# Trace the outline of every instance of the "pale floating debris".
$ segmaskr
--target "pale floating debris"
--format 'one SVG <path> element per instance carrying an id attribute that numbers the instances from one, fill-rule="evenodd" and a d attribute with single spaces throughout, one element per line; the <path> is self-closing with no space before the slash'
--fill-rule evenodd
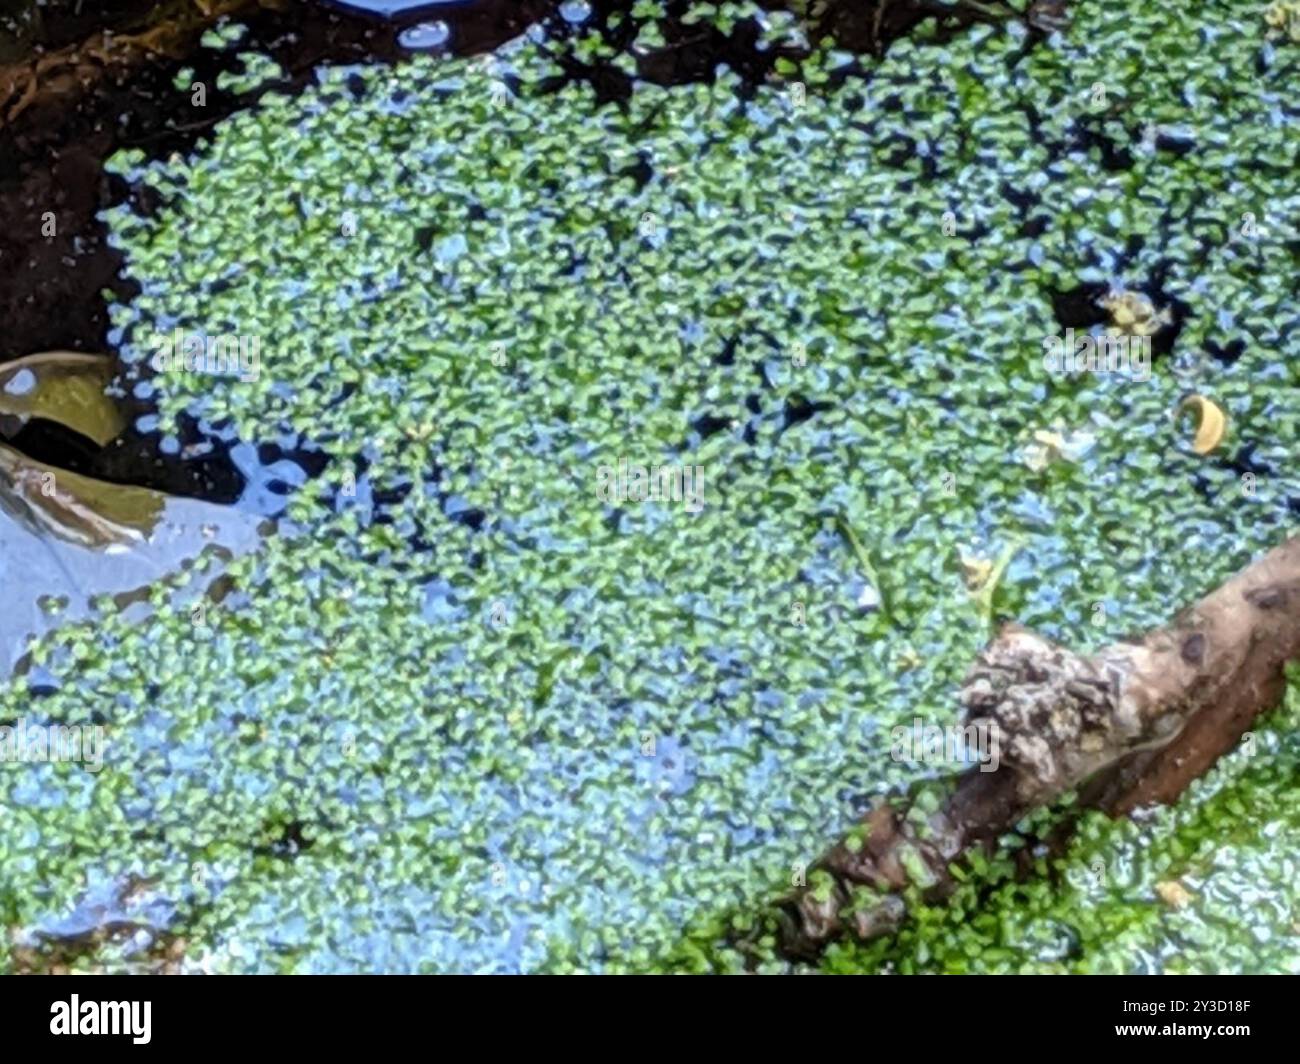
<path id="1" fill-rule="evenodd" d="M 1200 395 L 1192 395 L 1182 400 L 1175 412 L 1175 417 L 1179 416 L 1184 410 L 1190 408 L 1195 410 L 1197 417 L 1197 429 L 1192 443 L 1193 449 L 1198 455 L 1208 455 L 1220 445 L 1226 433 L 1226 415 L 1220 407 L 1208 398 Z"/>
<path id="2" fill-rule="evenodd" d="M 1056 461 L 1079 462 L 1096 444 L 1096 435 L 1086 430 L 1080 430 L 1066 435 L 1054 430 L 1035 430 L 1032 441 L 1025 447 L 1024 460 L 1031 470 L 1039 473 Z"/>
<path id="3" fill-rule="evenodd" d="M 1150 336 L 1173 322 L 1168 308 L 1157 310 L 1151 300 L 1140 292 L 1112 291 L 1101 301 L 1101 305 L 1110 315 L 1111 327 L 1108 331 L 1111 335 Z"/>
<path id="4" fill-rule="evenodd" d="M 1164 903 L 1172 908 L 1182 908 L 1194 901 L 1194 895 L 1189 891 L 1178 881 L 1162 881 L 1155 884 L 1155 892 Z"/>

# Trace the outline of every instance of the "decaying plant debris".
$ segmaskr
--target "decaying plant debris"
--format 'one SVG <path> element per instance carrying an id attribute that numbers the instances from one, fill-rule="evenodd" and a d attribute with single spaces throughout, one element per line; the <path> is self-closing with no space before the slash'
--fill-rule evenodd
<path id="1" fill-rule="evenodd" d="M 975 850 L 987 850 L 1026 813 L 1080 787 L 1080 803 L 1121 817 L 1144 805 L 1170 802 L 1238 742 L 1259 714 L 1277 705 L 1285 687 L 1283 665 L 1300 656 L 1300 538 L 1293 537 L 1140 641 L 1116 643 L 1086 658 L 1013 624 L 1005 625 L 972 665 L 960 694 L 966 725 L 992 727 L 1001 738 L 1002 768 L 991 773 L 974 768 L 961 779 L 945 806 L 917 824 L 903 803 L 881 803 L 864 818 L 863 830 L 825 855 L 818 864 L 834 881 L 803 889 L 781 906 L 782 949 L 793 958 L 810 958 L 841 934 L 866 939 L 896 929 L 907 910 L 897 894 L 909 886 L 924 883 L 927 900 L 944 898 L 956 885 L 949 866 Z M 857 906 L 846 916 L 855 888 L 865 886 L 881 893 L 878 905 Z"/>

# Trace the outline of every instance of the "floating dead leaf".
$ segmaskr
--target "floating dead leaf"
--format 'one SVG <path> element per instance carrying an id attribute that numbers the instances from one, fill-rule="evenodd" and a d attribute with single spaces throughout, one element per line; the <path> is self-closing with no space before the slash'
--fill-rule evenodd
<path id="1" fill-rule="evenodd" d="M 163 511 L 165 496 L 149 489 L 107 483 L 42 464 L 9 447 L 0 445 L 0 507 L 31 531 L 83 547 L 101 549 L 138 544 L 147 540 Z"/>
<path id="2" fill-rule="evenodd" d="M 1113 291 L 1100 301 L 1101 305 L 1111 316 L 1111 335 L 1150 336 L 1172 323 L 1172 316 L 1167 308 L 1158 310 L 1148 297 L 1139 292 Z"/>
<path id="3" fill-rule="evenodd" d="M 125 416 L 105 390 L 117 371 L 113 360 L 105 356 L 63 351 L 54 351 L 31 355 L 0 365 L 0 413 L 14 416 L 24 423 L 31 417 L 44 418 L 64 425 L 103 446 L 122 432 L 126 426 Z"/>
<path id="4" fill-rule="evenodd" d="M 1172 908 L 1184 908 L 1194 900 L 1194 895 L 1189 891 L 1178 881 L 1162 881 L 1155 884 L 1155 892 L 1164 903 Z"/>
<path id="5" fill-rule="evenodd" d="M 1175 414 L 1176 418 L 1188 407 L 1195 411 L 1197 418 L 1197 429 L 1192 445 L 1195 452 L 1200 455 L 1207 455 L 1216 449 L 1223 440 L 1226 430 L 1226 416 L 1221 408 L 1212 401 L 1202 395 L 1193 395 L 1181 400 Z"/>

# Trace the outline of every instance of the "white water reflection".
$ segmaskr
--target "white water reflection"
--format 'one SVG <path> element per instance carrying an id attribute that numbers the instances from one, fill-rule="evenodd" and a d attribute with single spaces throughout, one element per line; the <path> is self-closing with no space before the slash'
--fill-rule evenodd
<path id="1" fill-rule="evenodd" d="M 31 637 L 96 615 L 91 601 L 108 594 L 122 607 L 159 580 L 190 568 L 201 555 L 212 554 L 226 560 L 255 549 L 272 523 L 258 515 L 192 499 L 168 497 L 158 524 L 143 542 L 127 547 L 93 549 L 39 535 L 0 509 L 0 595 L 5 603 L 0 615 L 0 677 L 9 675 L 25 653 Z M 203 579 L 209 583 L 218 573 L 208 569 Z"/>

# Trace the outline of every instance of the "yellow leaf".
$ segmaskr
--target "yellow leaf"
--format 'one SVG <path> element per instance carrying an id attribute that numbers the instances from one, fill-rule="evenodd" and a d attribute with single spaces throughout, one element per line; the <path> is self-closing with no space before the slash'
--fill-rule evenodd
<path id="1" fill-rule="evenodd" d="M 126 428 L 125 418 L 113 399 L 106 394 L 106 388 L 116 373 L 115 361 L 105 356 L 63 351 L 54 351 L 31 355 L 0 365 L 0 413 L 16 416 L 23 422 L 34 416 L 59 423 L 104 446 Z"/>
<path id="2" fill-rule="evenodd" d="M 1196 412 L 1198 420 L 1196 433 L 1193 442 L 1193 450 L 1200 455 L 1207 455 L 1216 449 L 1223 440 L 1226 430 L 1226 416 L 1221 408 L 1212 401 L 1202 395 L 1193 395 L 1182 400 L 1177 408 L 1176 415 L 1181 413 L 1185 408 L 1193 408 Z"/>

